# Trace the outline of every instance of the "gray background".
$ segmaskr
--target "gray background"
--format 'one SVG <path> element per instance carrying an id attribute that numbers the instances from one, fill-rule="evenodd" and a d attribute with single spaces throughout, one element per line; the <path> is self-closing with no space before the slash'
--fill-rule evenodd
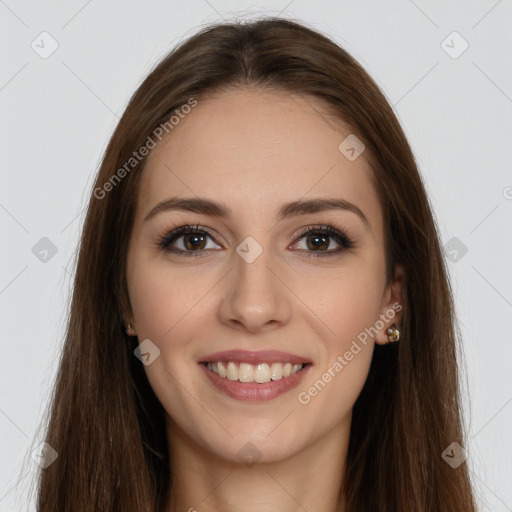
<path id="1" fill-rule="evenodd" d="M 512 460 L 512 387 L 511 383 L 512 253 L 512 176 L 510 158 L 512 107 L 512 0 L 456 1 L 397 0 L 384 2 L 288 0 L 256 3 L 223 0 L 159 1 L 116 1 L 82 0 L 45 2 L 0 0 L 0 28 L 1 56 L 0 77 L 1 155 L 0 220 L 2 232 L 0 299 L 2 322 L 0 377 L 0 511 L 35 510 L 33 503 L 25 504 L 36 462 L 30 456 L 42 438 L 38 427 L 55 375 L 63 336 L 72 276 L 72 261 L 92 181 L 109 138 L 129 98 L 149 70 L 174 45 L 208 23 L 225 18 L 250 18 L 264 13 L 302 20 L 333 38 L 361 62 L 385 92 L 405 130 L 420 165 L 438 221 L 455 292 L 467 367 L 465 398 L 471 472 L 482 511 L 512 512 Z M 55 254 L 41 252 L 50 243 L 58 250 Z M 49 55 L 54 43 L 59 47 Z"/>

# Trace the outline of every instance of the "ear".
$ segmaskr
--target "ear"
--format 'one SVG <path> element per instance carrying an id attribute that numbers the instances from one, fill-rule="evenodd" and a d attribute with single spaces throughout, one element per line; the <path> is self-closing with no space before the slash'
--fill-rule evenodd
<path id="1" fill-rule="evenodd" d="M 123 320 L 125 331 L 128 335 L 132 336 L 136 336 L 137 335 L 134 321 L 131 315 L 124 314 L 123 316 Z"/>
<path id="2" fill-rule="evenodd" d="M 403 297 L 406 281 L 406 276 L 405 271 L 402 265 L 395 265 L 393 277 L 384 292 L 380 314 L 380 319 L 379 326 L 381 323 L 385 325 L 379 330 L 375 336 L 375 342 L 382 345 L 390 343 L 386 330 L 395 324 L 402 328 L 403 312 Z"/>
<path id="3" fill-rule="evenodd" d="M 132 336 L 136 336 L 137 334 L 134 324 L 127 322 L 125 325 L 125 330 L 128 335 Z M 129 329 L 128 326 L 128 325 L 130 325 Z"/>

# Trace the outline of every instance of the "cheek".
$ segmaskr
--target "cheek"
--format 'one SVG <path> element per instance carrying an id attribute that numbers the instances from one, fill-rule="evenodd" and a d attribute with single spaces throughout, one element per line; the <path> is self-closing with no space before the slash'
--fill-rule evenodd
<path id="1" fill-rule="evenodd" d="M 211 316 L 211 312 L 205 309 L 210 304 L 205 296 L 213 287 L 215 280 L 207 277 L 202 273 L 173 268 L 165 262 L 144 258 L 143 252 L 134 262 L 128 281 L 128 287 L 139 343 L 148 338 L 160 351 L 154 362 L 143 367 L 154 390 L 161 402 L 167 406 L 171 403 L 178 412 L 186 403 L 186 396 L 182 397 L 180 384 L 190 379 L 189 373 L 192 367 L 193 357 L 190 350 L 196 337 L 207 337 L 202 331 L 206 315 Z"/>
<path id="2" fill-rule="evenodd" d="M 348 278 L 331 285 L 330 292 L 317 302 L 321 311 L 315 310 L 329 328 L 329 335 L 323 338 L 323 347 L 320 364 L 309 380 L 299 390 L 297 398 L 304 416 L 312 419 L 321 417 L 325 427 L 332 426 L 349 419 L 353 407 L 367 379 L 374 347 L 373 336 L 370 329 L 378 319 L 378 315 L 380 294 L 374 282 L 367 286 L 362 286 L 360 277 L 352 279 Z"/>
<path id="3" fill-rule="evenodd" d="M 128 283 L 129 293 L 139 340 L 149 338 L 162 343 L 170 337 L 175 337 L 174 333 L 181 324 L 189 324 L 194 315 L 194 305 L 198 300 L 199 284 L 192 279 L 184 279 L 179 277 L 178 273 L 169 269 L 166 265 L 156 264 L 143 260 L 136 262 Z"/>
<path id="4" fill-rule="evenodd" d="M 200 298 L 208 289 L 207 283 L 203 285 L 191 279 L 180 278 L 179 271 L 171 271 L 169 266 L 142 259 L 135 261 L 128 279 L 128 288 L 139 342 L 148 339 L 158 347 L 159 354 L 151 364 L 143 366 L 154 393 L 171 417 L 183 417 L 188 421 L 189 415 L 182 413 L 191 407 L 189 395 L 182 385 L 190 380 L 190 356 L 187 351 L 190 341 L 194 339 L 194 332 L 201 323 L 198 318 L 201 312 Z"/>
<path id="5" fill-rule="evenodd" d="M 345 350 L 350 344 L 353 339 L 357 339 L 363 333 L 367 332 L 370 327 L 374 326 L 378 318 L 380 303 L 380 294 L 374 287 L 357 285 L 353 287 L 347 286 L 340 290 L 336 295 L 336 299 L 332 301 L 325 315 L 332 331 L 334 331 L 334 344 L 338 350 Z"/>
<path id="6" fill-rule="evenodd" d="M 385 281 L 385 277 L 379 261 L 366 261 L 359 259 L 352 264 L 344 266 L 321 279 L 315 280 L 314 286 L 305 287 L 303 291 L 308 298 L 306 302 L 312 305 L 315 314 L 322 319 L 328 330 L 324 331 L 328 333 L 329 351 L 344 351 L 360 333 L 373 326 L 378 321 Z"/>
<path id="7" fill-rule="evenodd" d="M 357 349 L 339 350 L 333 352 L 333 356 L 328 365 L 322 367 L 309 382 L 300 389 L 297 396 L 299 410 L 302 418 L 313 423 L 318 431 L 319 435 L 331 428 L 344 424 L 349 428 L 351 420 L 353 407 L 367 379 L 373 351 L 373 344 L 370 343 L 366 345 L 361 344 Z M 347 354 L 351 354 L 349 359 Z M 301 421 L 301 425 L 305 422 Z"/>
<path id="8" fill-rule="evenodd" d="M 318 369 L 301 390 L 305 392 L 301 403 L 311 403 L 306 414 L 326 414 L 333 421 L 349 412 L 358 396 L 366 380 L 371 362 L 374 344 L 373 339 L 375 332 L 371 330 L 379 319 L 384 280 L 379 262 L 359 260 L 353 265 L 347 265 L 331 275 L 328 280 L 316 281 L 315 286 L 309 288 L 307 302 L 314 305 L 314 315 L 309 316 L 312 325 L 317 323 L 316 317 L 321 318 L 325 326 L 320 364 Z M 336 407 L 330 407 L 328 403 L 336 403 Z"/>

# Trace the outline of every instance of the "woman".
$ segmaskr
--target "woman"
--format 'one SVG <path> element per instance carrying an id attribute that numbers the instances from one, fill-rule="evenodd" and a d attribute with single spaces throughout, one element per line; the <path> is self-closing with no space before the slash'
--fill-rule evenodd
<path id="1" fill-rule="evenodd" d="M 70 318 L 45 440 L 59 456 L 41 472 L 38 511 L 93 511 L 265 510 L 466 512 L 476 510 L 462 448 L 464 443 L 457 375 L 455 323 L 451 293 L 433 215 L 411 150 L 392 109 L 372 79 L 350 55 L 324 36 L 294 21 L 266 19 L 245 23 L 224 23 L 208 27 L 173 50 L 146 78 L 132 98 L 108 146 L 90 200 L 79 252 Z"/>

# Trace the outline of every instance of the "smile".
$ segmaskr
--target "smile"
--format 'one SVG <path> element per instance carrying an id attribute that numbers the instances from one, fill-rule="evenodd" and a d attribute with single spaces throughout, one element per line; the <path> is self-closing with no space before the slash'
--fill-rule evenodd
<path id="1" fill-rule="evenodd" d="M 232 352 L 228 353 L 218 353 L 205 360 L 199 361 L 199 366 L 214 389 L 233 399 L 248 402 L 265 402 L 273 399 L 297 387 L 313 366 L 311 362 L 300 362 L 300 357 L 286 354 L 273 352 L 259 353 L 260 359 L 255 360 L 255 356 L 246 352 Z M 240 358 L 246 360 L 240 362 Z"/>
<path id="2" fill-rule="evenodd" d="M 204 363 L 209 370 L 222 378 L 245 383 L 249 383 L 253 382 L 262 384 L 287 378 L 303 369 L 306 364 L 295 364 L 278 362 L 270 363 L 260 363 L 256 365 L 245 363 L 238 363 L 231 361 L 220 361 L 216 362 L 208 362 Z"/>

